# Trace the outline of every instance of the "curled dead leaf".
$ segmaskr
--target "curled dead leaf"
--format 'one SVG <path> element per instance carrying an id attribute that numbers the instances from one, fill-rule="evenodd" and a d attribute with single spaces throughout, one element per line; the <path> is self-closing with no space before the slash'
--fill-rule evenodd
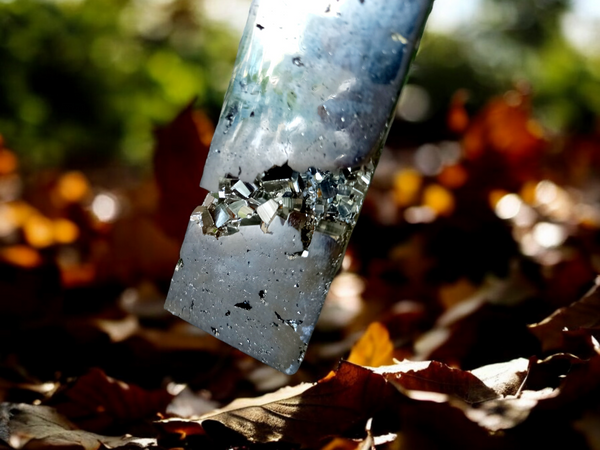
<path id="1" fill-rule="evenodd" d="M 583 298 L 566 307 L 557 309 L 556 311 L 539 323 L 533 324 L 529 326 L 529 330 L 539 339 L 542 344 L 542 350 L 546 352 L 553 351 L 569 351 L 573 352 L 573 339 L 573 333 L 583 331 L 592 336 L 597 340 L 600 340 L 600 301 L 599 282 L 597 278 L 596 284 Z"/>
<path id="2" fill-rule="evenodd" d="M 436 361 L 425 361 L 421 362 L 405 361 L 395 365 L 382 367 L 375 371 L 402 390 L 431 392 L 450 395 L 459 398 L 469 404 L 487 401 L 498 397 L 497 393 L 490 387 L 470 372 L 453 368 Z"/>

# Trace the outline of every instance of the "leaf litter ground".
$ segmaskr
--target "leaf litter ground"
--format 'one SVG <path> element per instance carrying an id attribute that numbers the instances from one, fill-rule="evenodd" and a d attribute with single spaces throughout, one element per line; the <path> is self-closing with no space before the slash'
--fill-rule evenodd
<path id="1" fill-rule="evenodd" d="M 418 149 L 389 149 L 384 156 L 346 256 L 343 269 L 334 282 L 302 368 L 293 378 L 268 368 L 164 312 L 162 305 L 188 216 L 205 195 L 197 187 L 211 125 L 203 114 L 187 107 L 173 123 L 157 133 L 154 179 L 134 176 L 123 169 L 45 172 L 26 178 L 19 170 L 17 157 L 4 145 L 0 148 L 0 266 L 0 339 L 0 447 L 22 449 L 177 448 L 303 448 L 330 449 L 517 448 L 568 446 L 577 449 L 600 449 L 600 359 L 598 341 L 600 298 L 596 284 L 600 212 L 592 199 L 599 195 L 592 181 L 600 167 L 600 136 L 549 138 L 530 115 L 527 94 L 515 92 L 490 102 L 480 113 L 457 126 L 452 116 L 467 117 L 463 103 L 452 103 L 447 141 L 422 144 Z M 435 168 L 423 167 L 423 161 L 437 161 Z"/>

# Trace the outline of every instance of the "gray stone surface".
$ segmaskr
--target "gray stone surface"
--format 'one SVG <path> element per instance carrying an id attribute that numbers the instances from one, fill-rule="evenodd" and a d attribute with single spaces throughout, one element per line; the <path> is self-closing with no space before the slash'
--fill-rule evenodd
<path id="1" fill-rule="evenodd" d="M 201 216 L 192 216 L 181 251 L 181 259 L 174 274 L 165 307 L 170 312 L 212 334 L 227 343 L 281 371 L 290 374 L 295 373 L 301 362 L 332 280 L 340 265 L 344 249 L 335 239 L 318 232 L 314 234 L 307 257 L 290 256 L 303 250 L 302 243 L 298 231 L 276 217 L 269 229 L 272 234 L 264 234 L 259 227 L 243 227 L 239 233 L 218 238 L 202 234 Z"/>
<path id="2" fill-rule="evenodd" d="M 388 131 L 400 90 L 433 0 L 254 0 L 240 45 L 232 79 L 230 83 L 200 186 L 210 191 L 216 190 L 219 177 L 229 173 L 249 182 L 262 172 L 285 163 L 298 172 L 303 172 L 310 166 L 332 171 L 340 168 L 361 165 L 377 157 Z"/>
<path id="3" fill-rule="evenodd" d="M 192 214 L 165 306 L 171 312 L 271 366 L 291 375 L 298 369 L 333 278 L 338 269 L 391 123 L 399 93 L 433 0 L 254 0 L 238 53 L 235 67 L 205 167 L 201 186 L 215 194 Z M 276 166 L 294 170 L 286 179 L 271 179 L 268 172 Z"/>

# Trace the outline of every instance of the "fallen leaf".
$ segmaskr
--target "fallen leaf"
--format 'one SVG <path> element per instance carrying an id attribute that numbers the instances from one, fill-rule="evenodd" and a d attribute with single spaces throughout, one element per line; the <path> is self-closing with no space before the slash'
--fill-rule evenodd
<path id="1" fill-rule="evenodd" d="M 389 333 L 386 327 L 378 322 L 372 322 L 365 332 L 353 347 L 347 361 L 358 365 L 376 367 L 393 364 L 393 345 L 390 339 Z"/>
<path id="2" fill-rule="evenodd" d="M 157 414 L 165 411 L 173 396 L 164 389 L 149 391 L 137 386 L 125 383 L 109 377 L 101 370 L 93 367 L 88 373 L 77 379 L 75 383 L 56 395 L 50 402 L 58 411 L 84 429 L 97 432 L 104 431 L 116 425 L 132 422 L 146 418 L 151 418 Z"/>
<path id="3" fill-rule="evenodd" d="M 583 330 L 587 331 L 598 340 L 600 337 L 600 294 L 597 281 L 595 286 L 581 299 L 566 307 L 557 309 L 554 313 L 540 322 L 529 326 L 529 330 L 539 339 L 542 344 L 542 348 L 544 352 L 566 350 L 565 345 L 569 339 L 568 332 Z"/>
<path id="4" fill-rule="evenodd" d="M 195 393 L 187 386 L 177 393 L 166 409 L 166 413 L 170 415 L 186 418 L 195 417 L 211 412 L 216 409 L 219 405 L 213 401 L 204 393 Z"/>
<path id="5" fill-rule="evenodd" d="M 432 392 L 454 396 L 469 404 L 487 401 L 498 397 L 497 392 L 470 372 L 453 368 L 436 361 L 405 361 L 395 365 L 380 367 L 374 371 L 382 375 L 385 379 L 400 387 L 402 392 L 406 390 Z"/>
<path id="6" fill-rule="evenodd" d="M 484 428 L 491 431 L 508 430 L 524 422 L 535 409 L 552 417 L 560 413 L 567 414 L 572 406 L 587 400 L 593 404 L 595 400 L 590 395 L 597 391 L 600 384 L 600 355 L 586 360 L 567 354 L 557 354 L 543 360 L 530 362 L 527 373 L 528 377 L 521 382 L 521 386 L 515 390 L 519 383 L 517 379 L 508 383 L 511 387 L 504 396 L 474 405 L 462 405 L 449 399 L 452 405 L 463 410 L 466 416 Z M 497 376 L 494 376 L 496 389 L 508 385 L 500 379 L 511 379 L 510 372 L 515 371 L 514 375 L 522 374 L 525 365 L 523 360 L 510 361 L 506 366 L 496 364 L 474 371 L 480 374 L 487 371 L 500 369 Z"/>
<path id="7" fill-rule="evenodd" d="M 141 439 L 130 437 L 113 437 L 100 435 L 78 429 L 63 416 L 57 413 L 55 409 L 45 406 L 34 406 L 25 404 L 3 403 L 0 406 L 0 439 L 7 443 L 14 449 L 50 449 L 93 450 L 104 448 L 114 449 L 121 448 L 146 448 L 157 443 L 155 439 Z"/>
<path id="8" fill-rule="evenodd" d="M 439 318 L 435 328 L 423 335 L 415 345 L 418 356 L 423 359 L 441 361 L 451 365 L 470 369 L 497 362 L 515 359 L 521 357 L 528 357 L 539 352 L 539 343 L 531 334 L 527 328 L 526 322 L 514 314 L 511 307 L 487 302 L 483 296 L 476 296 L 471 299 L 459 303 L 447 311 Z"/>
<path id="9" fill-rule="evenodd" d="M 250 399 L 238 399 L 221 409 L 200 417 L 198 421 L 209 434 L 214 433 L 216 423 L 235 432 L 252 442 L 258 443 L 277 442 L 286 442 L 308 445 L 315 444 L 327 437 L 340 435 L 362 422 L 366 422 L 385 402 L 390 395 L 394 396 L 394 390 L 381 376 L 374 374 L 371 370 L 343 361 L 337 371 L 315 384 L 303 384 L 293 387 L 287 387 L 261 397 Z"/>
<path id="10" fill-rule="evenodd" d="M 202 112 L 194 111 L 191 103 L 176 117 L 172 123 L 156 131 L 157 143 L 154 158 L 154 173 L 160 191 L 159 210 L 159 222 L 168 235 L 182 242 L 190 214 L 197 205 L 201 204 L 207 192 L 199 187 L 209 149 L 210 138 L 213 130 L 212 125 L 208 119 Z"/>
<path id="11" fill-rule="evenodd" d="M 456 403 L 465 415 L 475 405 L 485 404 L 519 392 L 527 373 L 528 360 L 520 359 L 480 368 L 477 373 L 482 379 L 473 373 L 453 368 L 435 361 L 412 362 L 408 361 L 372 369 L 343 361 L 337 371 L 333 372 L 316 384 L 302 384 L 295 387 L 287 387 L 261 397 L 250 399 L 238 399 L 222 409 L 206 414 L 195 420 L 169 419 L 158 423 L 164 431 L 184 435 L 201 433 L 202 428 L 210 434 L 219 435 L 223 427 L 254 443 L 283 442 L 306 445 L 313 445 L 328 437 L 341 437 L 356 425 L 381 411 L 401 410 L 408 407 L 402 400 L 402 396 L 409 398 L 418 403 L 423 401 L 442 403 L 454 408 Z M 345 439 L 329 443 L 344 448 L 356 444 Z M 480 409 L 481 418 L 475 418 L 482 422 L 493 414 L 484 409 Z M 528 408 L 521 416 L 522 421 L 528 416 Z M 396 386 L 402 395 L 398 395 L 392 385 Z"/>
<path id="12" fill-rule="evenodd" d="M 162 228 L 150 217 L 146 215 L 135 215 L 137 216 L 123 218 L 115 223 L 108 237 L 108 246 L 103 253 L 99 255 L 97 263 L 98 267 L 98 281 L 117 280 L 130 287 L 141 279 L 148 278 L 154 280 L 169 280 L 172 274 L 174 266 L 179 258 L 179 251 L 180 243 L 168 236 Z"/>
<path id="13" fill-rule="evenodd" d="M 524 358 L 518 358 L 507 362 L 491 364 L 472 370 L 471 373 L 483 382 L 487 386 L 493 390 L 499 396 L 516 395 L 523 385 L 529 372 L 530 361 Z"/>
<path id="14" fill-rule="evenodd" d="M 450 400 L 451 405 L 461 408 L 468 418 L 483 428 L 494 432 L 513 428 L 526 420 L 539 401 L 556 395 L 553 389 L 550 388 L 539 391 L 523 391 L 520 395 L 494 399 L 478 405 L 471 405 L 466 407 Z"/>

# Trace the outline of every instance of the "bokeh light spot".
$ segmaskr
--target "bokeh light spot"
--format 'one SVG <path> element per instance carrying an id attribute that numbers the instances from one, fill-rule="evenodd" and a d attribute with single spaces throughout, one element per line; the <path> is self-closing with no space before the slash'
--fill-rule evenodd
<path id="1" fill-rule="evenodd" d="M 43 248 L 52 245 L 54 242 L 54 230 L 53 223 L 50 219 L 35 213 L 26 220 L 23 227 L 23 231 L 26 241 L 32 246 L 38 248 Z"/>
<path id="2" fill-rule="evenodd" d="M 54 223 L 54 240 L 58 243 L 64 244 L 68 244 L 74 242 L 79 236 L 79 229 L 76 224 L 71 221 L 67 219 L 57 219 Z"/>
<path id="3" fill-rule="evenodd" d="M 532 234 L 535 241 L 541 246 L 547 248 L 557 247 L 565 241 L 567 237 L 567 232 L 564 226 L 548 222 L 540 222 L 533 227 Z"/>
<path id="4" fill-rule="evenodd" d="M 454 209 L 455 203 L 453 194 L 442 186 L 435 184 L 433 184 L 426 187 L 423 194 L 423 204 L 439 215 L 450 215 Z"/>
<path id="5" fill-rule="evenodd" d="M 91 206 L 93 214 L 102 222 L 112 222 L 118 217 L 120 210 L 119 204 L 116 197 L 114 195 L 106 193 L 101 193 L 96 196 L 93 201 Z"/>
<path id="6" fill-rule="evenodd" d="M 504 220 L 515 218 L 518 214 L 520 210 L 522 205 L 522 201 L 518 195 L 514 194 L 507 194 L 498 201 L 495 206 L 495 212 L 498 217 Z"/>
<path id="7" fill-rule="evenodd" d="M 62 175 L 58 181 L 57 188 L 58 193 L 62 199 L 68 202 L 73 203 L 83 200 L 90 190 L 90 186 L 88 181 L 84 174 L 78 171 L 71 171 Z"/>

